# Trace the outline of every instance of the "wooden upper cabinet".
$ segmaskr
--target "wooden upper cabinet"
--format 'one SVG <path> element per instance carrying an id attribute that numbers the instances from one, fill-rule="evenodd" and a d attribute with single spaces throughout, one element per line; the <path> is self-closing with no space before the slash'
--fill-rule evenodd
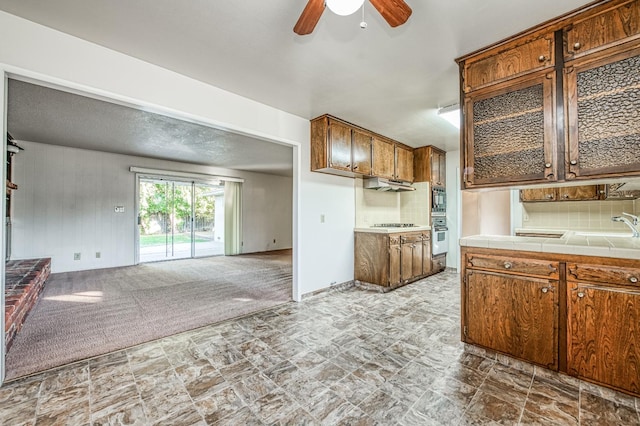
<path id="1" fill-rule="evenodd" d="M 558 195 L 558 199 L 564 201 L 577 201 L 596 200 L 601 199 L 600 186 L 596 185 L 581 185 L 583 186 L 578 186 L 557 188 Z"/>
<path id="2" fill-rule="evenodd" d="M 362 177 L 373 176 L 410 182 L 414 182 L 413 148 L 409 147 L 328 115 L 311 120 L 311 170 L 325 173 L 351 177 Z"/>
<path id="3" fill-rule="evenodd" d="M 553 32 L 531 39 L 519 40 L 494 49 L 487 53 L 465 62 L 463 69 L 464 92 L 470 92 L 489 85 L 535 71 L 554 66 L 554 41 Z"/>
<path id="4" fill-rule="evenodd" d="M 523 202 L 561 201 L 579 201 L 598 200 L 602 198 L 602 186 L 598 185 L 580 185 L 582 186 L 577 186 L 554 188 L 547 188 L 525 189 L 520 191 L 520 201 Z"/>
<path id="5" fill-rule="evenodd" d="M 358 173 L 365 175 L 370 175 L 372 168 L 372 136 L 368 133 L 367 133 L 354 129 L 352 131 L 352 171 Z"/>
<path id="6" fill-rule="evenodd" d="M 351 151 L 351 128 L 339 122 L 333 120 L 329 120 L 329 138 L 328 142 L 329 154 L 329 168 L 351 171 L 351 162 L 352 158 Z"/>
<path id="7" fill-rule="evenodd" d="M 371 133 L 329 116 L 325 115 L 311 121 L 311 170 L 316 171 L 350 177 L 361 176 L 367 176 L 371 174 Z"/>
<path id="8" fill-rule="evenodd" d="M 520 191 L 520 202 L 533 202 L 552 201 L 556 201 L 556 192 L 555 188 L 538 188 L 534 189 L 525 189 Z"/>
<path id="9" fill-rule="evenodd" d="M 433 146 L 430 145 L 414 149 L 414 182 L 430 182 L 432 187 L 442 187 L 446 186 L 446 153 Z"/>
<path id="10" fill-rule="evenodd" d="M 626 289 L 621 287 L 594 285 L 578 282 L 570 282 L 567 289 L 568 311 L 567 333 L 568 337 L 567 365 L 569 374 L 606 384 L 636 394 L 640 394 L 640 319 L 640 289 Z"/>
<path id="11" fill-rule="evenodd" d="M 442 187 L 446 186 L 446 152 L 434 149 L 431 158 L 431 185 L 436 186 Z"/>
<path id="12" fill-rule="evenodd" d="M 414 170 L 413 163 L 414 157 L 412 148 L 406 148 L 400 145 L 396 145 L 396 166 L 395 179 L 408 182 L 414 182 Z"/>
<path id="13" fill-rule="evenodd" d="M 640 37 L 640 0 L 614 2 L 606 8 L 598 8 L 573 22 L 563 30 L 564 42 L 564 58 L 568 61 L 620 43 L 634 40 Z"/>
<path id="14" fill-rule="evenodd" d="M 640 97 L 638 93 L 640 81 L 640 40 L 636 48 L 628 50 L 625 45 L 615 49 L 617 53 L 613 54 L 610 50 L 583 57 L 567 64 L 565 69 L 566 115 L 568 138 L 565 157 L 567 161 L 566 179 L 636 175 L 640 172 L 640 121 L 637 113 L 640 109 Z"/>
<path id="15" fill-rule="evenodd" d="M 464 109 L 463 178 L 465 188 L 480 186 L 503 186 L 518 182 L 552 182 L 557 180 L 557 136 L 555 116 L 555 72 L 543 72 L 489 88 L 473 92 L 465 97 Z"/>
<path id="16" fill-rule="evenodd" d="M 372 142 L 372 175 L 389 179 L 394 179 L 395 169 L 395 145 L 394 143 L 378 137 L 374 136 Z"/>

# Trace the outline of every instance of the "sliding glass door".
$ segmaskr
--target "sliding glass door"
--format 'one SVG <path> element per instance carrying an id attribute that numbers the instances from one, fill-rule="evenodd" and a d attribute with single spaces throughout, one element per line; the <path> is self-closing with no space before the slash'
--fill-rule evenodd
<path id="1" fill-rule="evenodd" d="M 224 236 L 218 234 L 225 229 L 221 222 L 220 229 L 216 229 L 216 197 L 224 199 L 224 189 L 214 185 L 155 178 L 141 178 L 139 180 L 139 262 L 147 262 L 223 254 Z"/>
<path id="2" fill-rule="evenodd" d="M 217 255 L 224 254 L 224 186 L 196 183 L 194 187 L 194 257 Z"/>

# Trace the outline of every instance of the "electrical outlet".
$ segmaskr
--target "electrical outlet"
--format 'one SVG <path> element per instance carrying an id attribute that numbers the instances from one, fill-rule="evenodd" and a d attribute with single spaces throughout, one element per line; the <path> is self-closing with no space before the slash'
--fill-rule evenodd
<path id="1" fill-rule="evenodd" d="M 101 258 L 101 252 L 96 252 L 95 255 L 96 258 Z"/>
<path id="2" fill-rule="evenodd" d="M 74 260 L 81 260 L 81 253 L 74 253 Z"/>

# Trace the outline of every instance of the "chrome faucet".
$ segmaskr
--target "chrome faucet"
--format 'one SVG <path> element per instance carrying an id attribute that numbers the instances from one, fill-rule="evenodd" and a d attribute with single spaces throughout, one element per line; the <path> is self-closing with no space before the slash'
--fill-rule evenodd
<path id="1" fill-rule="evenodd" d="M 639 221 L 639 217 L 635 215 L 624 212 L 621 214 L 624 215 L 629 216 L 632 220 L 633 225 L 636 226 L 637 226 Z"/>
<path id="2" fill-rule="evenodd" d="M 625 213 L 622 213 L 630 216 L 633 218 L 633 222 L 623 216 L 615 216 L 611 218 L 612 221 L 617 222 L 622 222 L 626 224 L 632 231 L 633 235 L 633 237 L 638 238 L 640 237 L 640 234 L 634 225 L 638 223 L 638 217 L 636 216 Z"/>

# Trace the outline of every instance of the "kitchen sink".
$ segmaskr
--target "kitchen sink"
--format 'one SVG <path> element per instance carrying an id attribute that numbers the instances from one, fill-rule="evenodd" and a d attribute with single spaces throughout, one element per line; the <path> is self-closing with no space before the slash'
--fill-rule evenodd
<path id="1" fill-rule="evenodd" d="M 580 232 L 578 231 L 574 233 L 575 236 L 598 237 L 615 237 L 626 238 L 630 238 L 634 235 L 632 233 L 610 232 Z"/>

